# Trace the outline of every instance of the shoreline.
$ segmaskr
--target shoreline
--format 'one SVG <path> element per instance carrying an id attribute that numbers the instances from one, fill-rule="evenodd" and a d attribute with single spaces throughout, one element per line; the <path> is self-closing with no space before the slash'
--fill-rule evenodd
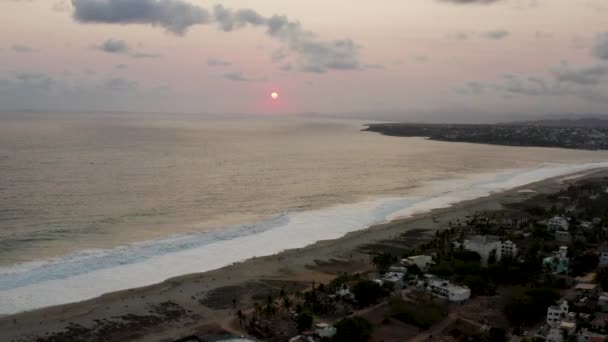
<path id="1" fill-rule="evenodd" d="M 589 169 L 553 177 L 478 198 L 458 202 L 449 206 L 435 209 L 349 233 L 338 239 L 320 241 L 302 248 L 291 249 L 272 255 L 253 258 L 210 271 L 179 276 L 169 279 L 157 284 L 109 293 L 86 301 L 43 308 L 7 316 L 0 317 L 0 339 L 9 341 L 14 340 L 26 341 L 62 331 L 71 324 L 95 330 L 95 323 L 128 314 L 137 315 L 148 315 L 155 306 L 170 301 L 178 304 L 186 310 L 179 319 L 164 323 L 160 331 L 158 326 L 144 327 L 138 331 L 129 331 L 130 335 L 121 337 L 130 340 L 171 340 L 199 332 L 202 327 L 214 326 L 229 330 L 229 321 L 232 316 L 231 305 L 209 305 L 208 298 L 213 297 L 214 291 L 251 284 L 262 281 L 295 282 L 328 281 L 340 270 L 356 271 L 370 268 L 369 256 L 360 250 L 362 246 L 388 239 L 392 239 L 406 232 L 420 232 L 421 238 L 441 228 L 441 224 L 475 211 L 500 208 L 504 202 L 516 202 L 538 193 L 552 192 L 563 186 L 564 182 L 606 173 L 606 168 Z M 239 298 L 239 304 L 248 305 L 248 298 Z M 534 194 L 520 190 L 535 190 Z M 237 290 L 235 296 L 244 296 Z M 332 269 L 331 263 L 339 265 Z M 229 302 L 233 298 L 223 298 Z"/>

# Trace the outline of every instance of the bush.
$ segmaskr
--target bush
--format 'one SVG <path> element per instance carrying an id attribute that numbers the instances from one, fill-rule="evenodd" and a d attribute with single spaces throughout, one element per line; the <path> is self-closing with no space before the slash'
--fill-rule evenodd
<path id="1" fill-rule="evenodd" d="M 506 316 L 513 325 L 522 325 L 530 326 L 535 324 L 544 317 L 548 306 L 555 305 L 556 301 L 560 298 L 559 294 L 556 290 L 547 288 L 538 288 L 532 289 L 519 287 L 510 289 L 505 298 L 503 310 Z"/>
<path id="2" fill-rule="evenodd" d="M 369 280 L 361 280 L 353 287 L 352 292 L 354 294 L 355 298 L 360 305 L 365 306 L 375 303 L 380 298 L 384 296 L 386 292 L 379 284 L 373 281 Z"/>
<path id="3" fill-rule="evenodd" d="M 403 322 L 417 326 L 421 328 L 426 329 L 436 323 L 440 322 L 447 314 L 447 310 L 440 306 L 432 302 L 420 303 L 406 302 L 399 298 L 393 298 L 390 302 L 390 310 L 391 316 Z"/>
<path id="4" fill-rule="evenodd" d="M 298 315 L 297 324 L 297 328 L 300 332 L 311 328 L 313 320 L 313 317 L 309 313 L 303 312 Z"/>
<path id="5" fill-rule="evenodd" d="M 336 333 L 331 341 L 338 342 L 366 342 L 370 340 L 373 331 L 373 327 L 371 323 L 364 318 L 357 316 L 352 316 L 354 317 L 345 318 L 335 324 Z"/>

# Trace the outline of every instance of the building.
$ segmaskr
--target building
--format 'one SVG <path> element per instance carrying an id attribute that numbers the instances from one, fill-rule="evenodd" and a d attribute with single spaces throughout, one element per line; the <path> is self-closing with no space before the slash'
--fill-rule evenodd
<path id="1" fill-rule="evenodd" d="M 545 267 L 550 271 L 555 274 L 560 274 L 567 273 L 569 264 L 569 259 L 567 256 L 568 248 L 565 246 L 560 246 L 559 251 L 553 252 L 552 256 L 547 257 L 543 259 L 543 266 Z"/>
<path id="2" fill-rule="evenodd" d="M 561 216 L 556 216 L 546 221 L 546 224 L 547 228 L 551 231 L 558 231 L 556 230 L 568 231 L 569 229 L 569 223 L 567 219 Z"/>
<path id="3" fill-rule="evenodd" d="M 603 268 L 607 266 L 608 266 L 608 245 L 605 243 L 598 248 L 599 260 L 599 262 L 598 267 Z"/>
<path id="4" fill-rule="evenodd" d="M 577 342 L 605 342 L 606 340 L 606 335 L 591 332 L 586 328 L 582 328 L 577 335 Z"/>
<path id="5" fill-rule="evenodd" d="M 336 333 L 336 328 L 326 323 L 319 323 L 315 324 L 315 334 L 322 338 L 332 338 Z"/>
<path id="6" fill-rule="evenodd" d="M 547 312 L 546 323 L 550 326 L 554 326 L 562 321 L 568 317 L 569 309 L 568 303 L 564 300 L 560 305 L 556 305 L 548 307 Z"/>
<path id="7" fill-rule="evenodd" d="M 420 270 L 424 272 L 427 271 L 430 266 L 434 263 L 431 256 L 423 255 L 419 255 L 415 256 L 412 256 L 402 259 L 401 262 L 403 265 L 410 266 L 416 265 Z"/>
<path id="8" fill-rule="evenodd" d="M 597 306 L 599 311 L 606 313 L 608 312 L 608 293 L 606 292 L 604 292 L 599 295 Z"/>
<path id="9" fill-rule="evenodd" d="M 498 261 L 501 248 L 501 242 L 497 236 L 487 235 L 486 236 L 476 235 L 464 240 L 463 247 L 464 249 L 469 251 L 478 253 L 481 258 L 481 262 L 482 266 L 488 266 L 488 261 L 491 255 L 495 255 L 497 261 Z"/>
<path id="10" fill-rule="evenodd" d="M 600 287 L 596 284 L 584 283 L 579 283 L 574 288 L 578 299 L 579 298 L 584 298 L 582 297 L 591 298 L 597 298 L 601 292 L 601 291 Z"/>
<path id="11" fill-rule="evenodd" d="M 457 285 L 452 283 L 447 280 L 437 278 L 431 275 L 425 275 L 426 290 L 431 293 L 435 295 L 440 297 L 445 298 L 452 302 L 463 302 L 469 299 L 471 295 L 471 292 L 469 288 Z"/>
<path id="12" fill-rule="evenodd" d="M 515 258 L 518 254 L 518 250 L 516 244 L 509 240 L 508 240 L 501 243 L 500 253 L 497 254 L 497 260 L 499 260 L 503 257 L 508 256 Z"/>
<path id="13" fill-rule="evenodd" d="M 569 231 L 559 230 L 555 230 L 554 232 L 554 236 L 555 240 L 559 242 L 568 244 L 572 241 L 572 237 Z"/>
<path id="14" fill-rule="evenodd" d="M 608 314 L 604 313 L 597 312 L 594 314 L 594 318 L 591 322 L 590 325 L 592 330 L 599 333 L 604 333 L 608 332 Z"/>

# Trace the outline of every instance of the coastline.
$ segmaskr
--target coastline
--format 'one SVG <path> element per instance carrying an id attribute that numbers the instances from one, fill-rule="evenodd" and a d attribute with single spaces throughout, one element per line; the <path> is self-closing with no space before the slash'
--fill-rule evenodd
<path id="1" fill-rule="evenodd" d="M 31 340 L 62 331 L 67 327 L 77 325 L 86 329 L 99 329 L 98 323 L 105 320 L 109 322 L 127 314 L 149 316 L 155 306 L 171 301 L 184 309 L 180 316 L 164 321 L 162 326 L 145 326 L 125 332 L 116 331 L 115 339 L 122 338 L 130 340 L 169 341 L 208 329 L 231 331 L 230 323 L 233 315 L 230 303 L 234 296 L 245 296 L 252 291 L 241 291 L 254 285 L 269 282 L 306 284 L 311 281 L 327 281 L 341 271 L 361 271 L 370 268 L 369 256 L 360 250 L 361 246 L 395 237 L 409 231 L 419 233 L 418 239 L 432 233 L 453 218 L 464 216 L 475 211 L 500 208 L 502 203 L 519 201 L 535 194 L 519 191 L 526 189 L 542 193 L 555 191 L 563 185 L 562 181 L 569 181 L 579 177 L 590 177 L 607 174 L 605 169 L 587 170 L 561 175 L 478 198 L 459 202 L 446 207 L 435 209 L 349 233 L 338 239 L 320 241 L 302 248 L 290 249 L 274 255 L 253 258 L 211 271 L 179 276 L 154 285 L 115 292 L 82 302 L 44 308 L 0 318 L 0 340 Z M 225 301 L 219 304 L 210 302 L 209 298 L 219 295 Z M 250 298 L 238 298 L 238 302 L 243 305 L 252 304 Z M 238 289 L 229 296 L 221 290 Z"/>

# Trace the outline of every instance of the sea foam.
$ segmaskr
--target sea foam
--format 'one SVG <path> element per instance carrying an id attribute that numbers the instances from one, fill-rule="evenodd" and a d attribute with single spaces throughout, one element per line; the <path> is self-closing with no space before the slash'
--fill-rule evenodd
<path id="1" fill-rule="evenodd" d="M 423 186 L 425 195 L 406 197 L 382 197 L 351 204 L 344 204 L 312 211 L 288 212 L 257 223 L 228 227 L 208 233 L 179 235 L 160 240 L 142 242 L 106 250 L 91 250 L 74 253 L 64 257 L 0 268 L 0 316 L 50 306 L 86 300 L 110 292 L 154 284 L 176 276 L 212 270 L 257 256 L 271 255 L 288 249 L 301 248 L 321 240 L 335 239 L 378 223 L 393 219 L 448 206 L 461 201 L 485 196 L 493 192 L 514 188 L 549 178 L 597 168 L 608 167 L 608 162 L 601 163 L 545 165 L 539 168 L 478 175 L 466 179 L 432 182 Z"/>

